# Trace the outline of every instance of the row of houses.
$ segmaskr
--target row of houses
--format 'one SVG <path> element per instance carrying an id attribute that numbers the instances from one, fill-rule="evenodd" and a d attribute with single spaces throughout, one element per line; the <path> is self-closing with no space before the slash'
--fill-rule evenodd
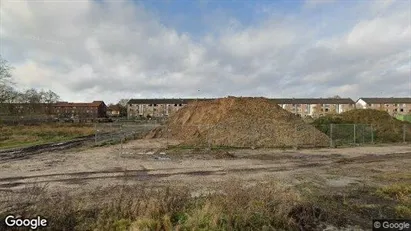
<path id="1" fill-rule="evenodd" d="M 6 103 L 0 104 L 0 116 L 22 116 L 45 115 L 49 115 L 58 118 L 79 118 L 90 119 L 103 118 L 108 116 L 113 115 L 119 114 L 119 109 L 113 108 L 108 108 L 103 101 L 95 101 L 88 103 L 82 103 L 60 102 L 47 104 L 37 103 Z"/>
<path id="2" fill-rule="evenodd" d="M 302 117 L 311 117 L 315 118 L 329 114 L 337 114 L 357 108 L 367 109 L 366 108 L 381 110 L 385 111 L 394 116 L 411 114 L 411 98 L 361 98 L 355 101 L 349 98 L 332 97 L 334 98 L 279 98 L 269 99 L 284 109 Z M 80 103 L 60 102 L 49 104 L 0 104 L 0 116 L 19 115 L 49 115 L 60 118 L 80 118 L 91 119 L 115 116 L 120 116 L 120 108 L 116 106 L 107 107 L 103 101 L 94 101 L 90 103 Z M 130 119 L 136 118 L 165 117 L 169 116 L 192 101 L 196 100 L 201 101 L 213 100 L 212 98 L 204 99 L 187 98 L 185 99 L 132 99 L 128 101 L 127 108 L 127 117 Z"/>
<path id="3" fill-rule="evenodd" d="M 411 114 L 411 98 L 361 98 L 354 102 L 351 98 L 332 97 L 334 98 L 279 98 L 269 99 L 284 109 L 302 117 L 307 117 L 309 116 L 315 118 L 329 114 L 337 114 L 357 108 L 365 109 L 369 108 L 386 111 L 393 116 Z M 132 99 L 128 101 L 127 108 L 127 115 L 129 119 L 143 117 L 166 117 L 188 104 L 189 102 L 197 100 L 201 101 L 208 100 L 213 100 L 212 98 L 206 99 L 191 99 L 187 98 L 185 99 Z"/>

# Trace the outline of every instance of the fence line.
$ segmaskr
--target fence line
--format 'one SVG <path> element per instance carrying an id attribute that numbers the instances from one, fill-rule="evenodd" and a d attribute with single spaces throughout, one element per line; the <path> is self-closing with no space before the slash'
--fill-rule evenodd
<path id="1" fill-rule="evenodd" d="M 120 149 L 125 140 L 142 138 L 146 134 L 155 128 L 160 127 L 162 132 L 161 137 L 165 138 L 167 146 L 174 140 L 193 140 L 193 146 L 205 148 L 209 149 L 215 147 L 220 147 L 224 146 L 248 148 L 268 147 L 287 147 L 302 148 L 355 146 L 379 143 L 404 143 L 411 142 L 411 124 L 404 124 L 400 126 L 392 127 L 387 126 L 392 130 L 387 130 L 368 124 L 322 124 L 318 125 L 302 124 L 293 125 L 289 124 L 267 124 L 257 127 L 252 123 L 239 125 L 235 124 L 225 125 L 211 125 L 207 124 L 199 125 L 175 126 L 163 125 L 156 123 L 145 124 L 121 123 L 101 124 L 97 123 L 95 126 L 95 144 L 112 143 L 120 143 Z M 202 141 L 195 144 L 197 138 Z"/>

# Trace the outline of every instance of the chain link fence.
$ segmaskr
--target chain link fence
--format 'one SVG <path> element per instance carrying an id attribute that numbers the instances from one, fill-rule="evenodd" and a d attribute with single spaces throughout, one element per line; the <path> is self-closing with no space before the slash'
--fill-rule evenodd
<path id="1" fill-rule="evenodd" d="M 263 126 L 256 126 L 251 123 L 246 123 L 242 124 L 234 123 L 226 125 L 192 125 L 176 126 L 164 125 L 157 123 L 138 124 L 130 123 L 95 124 L 95 145 L 107 144 L 122 143 L 126 140 L 142 138 L 155 128 L 159 128 L 151 134 L 153 138 L 161 138 L 166 140 L 167 146 L 174 146 L 177 141 L 184 141 L 178 146 L 190 148 L 221 148 L 225 147 L 234 148 L 258 148 L 262 147 L 281 148 L 310 148 L 329 147 L 356 146 L 369 144 L 386 143 L 406 143 L 411 142 L 411 124 L 406 124 L 388 129 L 377 128 L 371 125 L 365 124 L 330 124 L 312 125 L 303 123 L 295 125 L 289 124 L 270 124 L 268 123 Z"/>
<path id="2" fill-rule="evenodd" d="M 372 125 L 364 124 L 328 124 L 326 125 L 315 125 L 316 129 L 320 130 L 325 134 L 327 134 L 330 140 L 330 147 L 343 146 L 356 146 L 366 144 L 377 144 L 400 143 L 406 143 L 411 142 L 411 124 L 393 125 L 381 127 L 376 127 Z"/>
<path id="3" fill-rule="evenodd" d="M 155 123 L 145 124 L 141 124 L 123 123 L 119 124 L 115 123 L 103 124 L 96 123 L 94 129 L 95 127 L 95 145 L 122 143 L 126 140 L 142 138 L 149 132 L 160 125 Z"/>
<path id="4" fill-rule="evenodd" d="M 411 124 L 406 124 L 389 129 L 377 128 L 372 125 L 366 124 L 331 124 L 313 125 L 304 123 L 295 125 L 287 124 L 266 124 L 263 126 L 256 126 L 251 123 L 239 124 L 234 123 L 230 125 L 200 125 L 164 127 L 163 134 L 159 136 L 170 140 L 180 140 L 184 141 L 181 147 L 206 148 L 221 148 L 225 147 L 236 148 L 257 148 L 261 147 L 282 148 L 309 148 L 332 147 L 357 146 L 375 144 L 406 143 L 411 142 Z"/>

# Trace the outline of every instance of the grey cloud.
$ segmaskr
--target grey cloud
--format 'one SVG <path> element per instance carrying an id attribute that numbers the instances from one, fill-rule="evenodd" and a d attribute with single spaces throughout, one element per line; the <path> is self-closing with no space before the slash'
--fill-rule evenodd
<path id="1" fill-rule="evenodd" d="M 409 93 L 408 77 L 410 72 L 395 70 L 400 66 L 409 65 L 410 37 L 407 19 L 411 15 L 403 8 L 387 7 L 384 15 L 371 16 L 367 14 L 357 16 L 357 24 L 333 37 L 319 37 L 317 29 L 309 32 L 310 25 L 297 16 L 287 18 L 280 22 L 269 18 L 261 24 L 247 27 L 237 24 L 232 24 L 221 14 L 217 32 L 195 42 L 189 34 L 180 33 L 159 23 L 155 16 L 140 5 L 127 1 L 105 1 L 101 3 L 92 1 L 78 4 L 31 4 L 26 8 L 14 2 L 4 11 L 7 19 L 2 25 L 7 33 L 3 39 L 4 51 L 7 57 L 19 64 L 18 79 L 30 78 L 29 69 L 23 63 L 29 60 L 48 71 L 47 81 L 51 88 L 57 88 L 67 100 L 96 97 L 111 102 L 119 99 L 114 97 L 213 97 L 229 95 L 260 95 L 274 97 L 324 97 L 338 94 L 355 98 L 359 96 L 380 94 L 405 95 Z M 383 28 L 391 25 L 394 29 L 388 32 Z M 29 18 L 32 23 L 25 23 Z"/>

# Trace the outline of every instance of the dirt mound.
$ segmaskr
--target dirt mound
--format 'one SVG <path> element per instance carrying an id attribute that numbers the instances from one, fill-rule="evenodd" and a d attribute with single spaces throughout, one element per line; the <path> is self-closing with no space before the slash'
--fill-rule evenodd
<path id="1" fill-rule="evenodd" d="M 209 101 L 193 101 L 170 117 L 165 127 L 157 128 L 150 132 L 148 138 L 166 137 L 181 140 L 187 145 L 205 145 L 209 144 L 217 146 L 244 147 L 287 147 L 295 146 L 297 143 L 312 146 L 326 146 L 330 143 L 328 137 L 310 125 L 305 124 L 301 118 L 281 108 L 277 105 L 265 98 L 245 98 L 230 97 Z"/>
<path id="2" fill-rule="evenodd" d="M 343 113 L 339 115 L 327 116 L 317 119 L 314 123 L 315 125 L 328 124 L 364 124 L 371 125 L 375 131 L 375 137 L 377 141 L 381 141 L 398 142 L 403 140 L 404 124 L 406 130 L 406 134 L 411 134 L 411 127 L 410 123 L 398 120 L 388 114 L 387 112 L 373 109 L 355 109 Z"/>

